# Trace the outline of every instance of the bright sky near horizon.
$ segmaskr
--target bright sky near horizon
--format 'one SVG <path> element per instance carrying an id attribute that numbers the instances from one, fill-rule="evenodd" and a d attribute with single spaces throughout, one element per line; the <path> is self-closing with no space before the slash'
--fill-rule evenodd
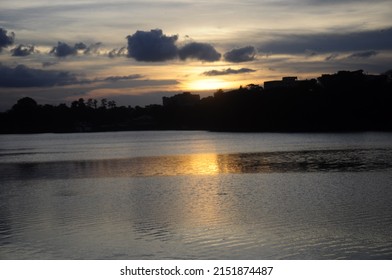
<path id="1" fill-rule="evenodd" d="M 41 103 L 59 104 L 81 98 L 106 98 L 115 100 L 120 105 L 137 105 L 160 104 L 162 96 L 169 96 L 186 91 L 208 95 L 219 89 L 230 89 L 251 83 L 260 84 L 267 80 L 279 79 L 283 76 L 297 76 L 303 79 L 316 77 L 322 73 L 333 73 L 339 70 L 353 70 L 362 69 L 370 73 L 382 73 L 392 68 L 392 5 L 390 0 L 245 0 L 241 1 L 227 0 L 192 1 L 188 0 L 147 0 L 141 1 L 107 0 L 53 0 L 49 1 L 1 0 L 0 8 L 0 112 L 9 109 L 20 97 L 29 96 Z"/>

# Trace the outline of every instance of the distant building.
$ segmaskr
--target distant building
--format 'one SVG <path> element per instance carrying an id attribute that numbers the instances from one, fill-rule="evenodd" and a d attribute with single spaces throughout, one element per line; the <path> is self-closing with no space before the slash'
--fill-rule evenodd
<path id="1" fill-rule="evenodd" d="M 183 92 L 185 93 L 175 95 L 171 97 L 163 97 L 163 105 L 166 106 L 172 106 L 181 107 L 188 106 L 192 106 L 196 104 L 200 101 L 200 95 L 191 94 L 190 92 Z"/>
<path id="2" fill-rule="evenodd" d="M 278 89 L 295 89 L 310 90 L 314 88 L 317 84 L 317 80 L 316 79 L 304 80 L 298 80 L 297 77 L 283 77 L 282 80 L 274 81 L 268 81 L 264 83 L 264 88 L 265 90 Z"/>
<path id="3" fill-rule="evenodd" d="M 385 85 L 389 82 L 388 76 L 384 74 L 380 75 L 373 75 L 365 74 L 363 70 L 358 70 L 354 71 L 340 71 L 334 74 L 324 74 L 318 78 L 319 83 L 325 88 L 336 90 L 352 90 L 355 88 L 356 92 L 360 92 L 367 87 L 377 87 Z"/>
<path id="4" fill-rule="evenodd" d="M 264 83 L 264 89 L 266 90 L 278 88 L 290 88 L 296 86 L 297 82 L 297 77 L 283 77 L 282 80 L 269 81 L 265 82 Z"/>
<path id="5" fill-rule="evenodd" d="M 339 71 L 335 74 L 324 74 L 320 77 L 318 79 L 319 82 L 322 86 L 327 87 L 341 87 L 348 84 L 350 85 L 354 85 L 359 84 L 359 83 L 364 81 L 365 77 L 364 73 L 363 75 L 363 70 L 358 70 L 354 71 Z"/>

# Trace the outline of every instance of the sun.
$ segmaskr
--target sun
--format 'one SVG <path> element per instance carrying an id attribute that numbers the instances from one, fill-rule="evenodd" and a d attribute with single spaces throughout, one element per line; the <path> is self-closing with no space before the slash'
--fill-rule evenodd
<path id="1" fill-rule="evenodd" d="M 232 82 L 231 82 L 220 79 L 212 78 L 207 78 L 205 79 L 195 80 L 188 83 L 187 88 L 190 90 L 198 90 L 196 91 L 210 90 L 226 89 L 234 87 Z"/>

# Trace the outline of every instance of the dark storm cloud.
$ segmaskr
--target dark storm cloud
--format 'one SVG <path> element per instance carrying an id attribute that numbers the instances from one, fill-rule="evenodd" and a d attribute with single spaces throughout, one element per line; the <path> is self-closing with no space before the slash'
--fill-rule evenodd
<path id="1" fill-rule="evenodd" d="M 8 31 L 2 28 L 0 28 L 0 51 L 1 53 L 2 49 L 11 45 L 14 43 L 15 34 L 12 32 L 8 33 Z"/>
<path id="2" fill-rule="evenodd" d="M 357 58 L 359 59 L 364 58 L 364 59 L 374 56 L 378 55 L 378 52 L 376 51 L 366 51 L 362 52 L 357 52 L 352 54 L 347 58 Z"/>
<path id="3" fill-rule="evenodd" d="M 200 60 L 201 61 L 212 62 L 220 60 L 221 56 L 221 54 L 215 50 L 215 49 L 212 45 L 205 43 L 192 42 L 184 46 L 180 49 L 179 50 L 179 56 L 181 60 L 192 59 Z"/>
<path id="4" fill-rule="evenodd" d="M 170 60 L 176 58 L 178 50 L 175 44 L 178 39 L 178 35 L 168 36 L 164 35 L 161 29 L 156 29 L 148 31 L 137 31 L 135 34 L 127 36 L 128 44 L 127 48 L 128 50 L 128 57 L 131 57 L 138 61 L 155 62 Z"/>
<path id="5" fill-rule="evenodd" d="M 27 56 L 38 51 L 35 50 L 35 46 L 31 45 L 24 45 L 20 44 L 15 48 L 11 50 L 12 56 L 19 56 L 19 57 L 23 56 Z"/>
<path id="6" fill-rule="evenodd" d="M 65 71 L 52 71 L 36 69 L 27 67 L 23 65 L 19 65 L 14 68 L 9 67 L 0 65 L 0 87 L 49 87 L 61 85 L 68 85 L 73 84 L 78 82 L 78 81 L 75 75 Z"/>
<path id="7" fill-rule="evenodd" d="M 256 50 L 255 47 L 251 46 L 247 46 L 247 47 L 240 48 L 231 50 L 231 51 L 225 53 L 224 56 L 225 60 L 229 62 L 239 63 L 240 62 L 245 62 L 254 60 L 256 54 Z"/>
<path id="8" fill-rule="evenodd" d="M 203 73 L 203 75 L 208 76 L 215 76 L 226 75 L 235 74 L 239 74 L 255 72 L 257 71 L 252 69 L 247 68 L 235 69 L 227 68 L 229 69 L 219 70 L 214 70 L 208 71 Z"/>
<path id="9" fill-rule="evenodd" d="M 287 54 L 293 54 L 304 53 L 310 50 L 314 51 L 318 53 L 339 52 L 368 51 L 366 50 L 392 50 L 392 27 L 384 30 L 374 30 L 341 34 L 334 33 L 316 34 L 292 34 L 280 35 L 274 40 L 265 43 L 260 46 L 260 50 L 264 52 Z"/>

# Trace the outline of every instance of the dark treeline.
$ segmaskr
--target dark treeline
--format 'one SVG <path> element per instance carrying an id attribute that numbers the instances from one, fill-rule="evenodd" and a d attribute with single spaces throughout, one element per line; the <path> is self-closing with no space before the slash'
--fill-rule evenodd
<path id="1" fill-rule="evenodd" d="M 299 81 L 294 77 L 287 77 L 279 81 L 266 82 L 264 87 L 252 84 L 227 92 L 219 90 L 212 96 L 200 99 L 201 96 L 185 93 L 163 98 L 163 105 L 150 105 L 143 107 L 117 106 L 115 102 L 104 99 L 99 101 L 92 99 L 87 100 L 81 99 L 75 101 L 69 106 L 62 104 L 57 106 L 49 105 L 38 105 L 33 99 L 26 97 L 19 100 L 9 111 L 0 114 L 1 133 L 73 132 L 111 131 L 130 130 L 197 130 L 230 131 L 283 131 L 287 132 L 302 131 L 360 131 L 369 130 L 392 131 L 392 84 L 390 71 L 384 75 L 367 75 L 361 70 L 355 72 L 344 71 L 329 75 L 323 75 L 316 79 Z"/>

